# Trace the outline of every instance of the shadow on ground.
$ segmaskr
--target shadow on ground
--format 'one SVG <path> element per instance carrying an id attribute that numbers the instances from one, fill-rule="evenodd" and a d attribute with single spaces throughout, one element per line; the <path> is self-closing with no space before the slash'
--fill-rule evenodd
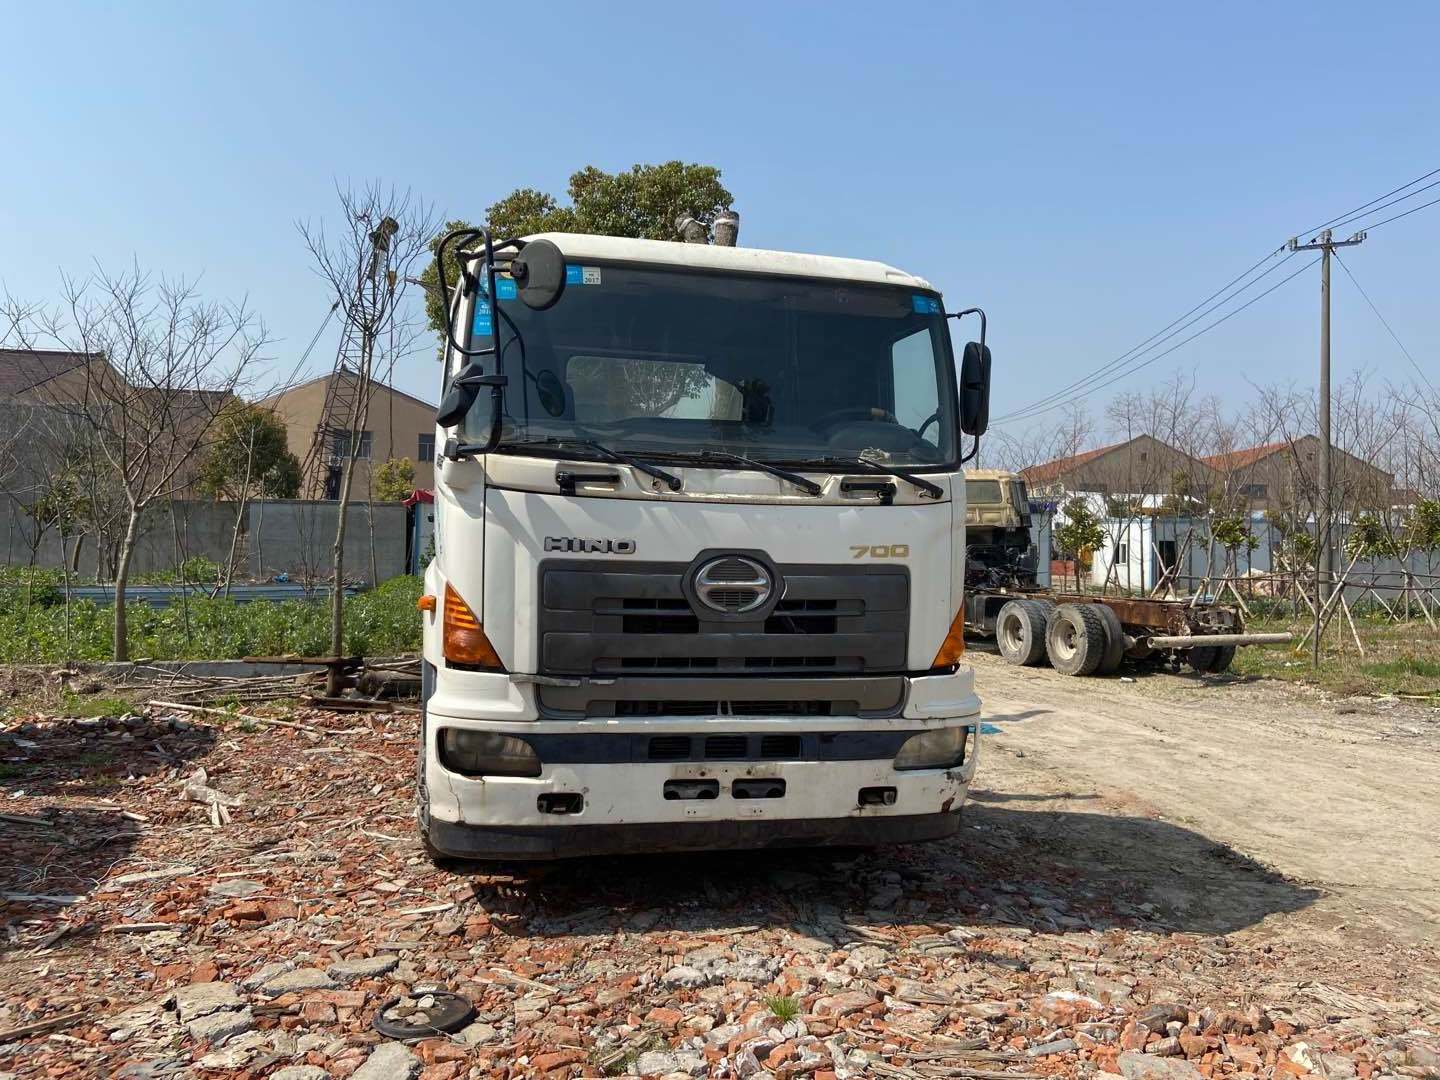
<path id="1" fill-rule="evenodd" d="M 1235 851 L 1183 826 L 1135 816 L 1018 805 L 1029 798 L 982 792 L 966 807 L 960 836 L 936 843 L 868 850 L 820 849 L 588 859 L 504 868 L 451 865 L 458 873 L 476 873 L 476 893 L 487 907 L 500 907 L 525 918 L 528 932 L 537 935 L 669 929 L 694 931 L 779 926 L 841 942 L 891 924 L 926 925 L 941 931 L 957 926 L 1022 928 L 1041 933 L 1123 928 L 1222 934 L 1252 926 L 1268 916 L 1310 906 L 1320 893 L 1298 887 Z M 1042 796 L 1052 804 L 1095 800 L 1095 795 Z"/>
<path id="2" fill-rule="evenodd" d="M 123 815 L 121 806 L 109 804 L 126 782 L 179 768 L 210 751 L 218 734 L 212 727 L 167 719 L 124 718 L 68 719 L 21 724 L 0 730 L 0 922 L 13 923 L 54 915 L 65 908 L 67 898 L 87 893 L 110 868 L 127 857 L 142 835 L 142 824 Z"/>

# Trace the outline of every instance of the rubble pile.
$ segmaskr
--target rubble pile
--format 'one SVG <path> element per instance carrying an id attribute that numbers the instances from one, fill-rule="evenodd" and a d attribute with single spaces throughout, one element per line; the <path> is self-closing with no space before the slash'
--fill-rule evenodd
<path id="1" fill-rule="evenodd" d="M 1430 948 L 1369 940 L 1347 951 L 1282 925 L 1293 913 L 1225 933 L 1195 933 L 1154 892 L 1094 877 L 1067 856 L 1066 839 L 1039 828 L 1000 834 L 978 806 L 960 840 L 906 849 L 596 860 L 505 872 L 433 865 L 416 840 L 412 812 L 416 717 L 406 714 L 343 715 L 302 709 L 284 726 L 213 717 L 134 716 L 112 721 L 33 720 L 0 726 L 0 1077 L 237 1078 L 395 1080 L 541 1076 L 958 1077 L 967 1080 L 1115 1080 L 1440 1078 L 1440 964 Z M 375 1030 L 375 1015 L 410 1023 L 451 991 L 474 1006 L 459 1029 L 400 1042 Z"/>

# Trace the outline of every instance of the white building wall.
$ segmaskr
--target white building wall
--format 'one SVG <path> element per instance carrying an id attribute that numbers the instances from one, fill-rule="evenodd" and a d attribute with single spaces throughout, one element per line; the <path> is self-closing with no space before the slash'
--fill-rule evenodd
<path id="1" fill-rule="evenodd" d="M 1106 533 L 1105 541 L 1094 554 L 1089 579 L 1092 585 L 1097 587 L 1107 583 L 1123 590 L 1141 592 L 1153 586 L 1155 578 L 1154 539 L 1153 522 L 1148 517 L 1137 519 L 1105 519 L 1102 523 Z"/>

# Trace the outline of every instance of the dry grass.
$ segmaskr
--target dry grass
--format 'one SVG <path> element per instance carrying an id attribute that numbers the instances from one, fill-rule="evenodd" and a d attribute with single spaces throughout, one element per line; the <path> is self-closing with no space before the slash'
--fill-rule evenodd
<path id="1" fill-rule="evenodd" d="M 1366 654 L 1360 656 L 1348 625 L 1332 624 L 1323 637 L 1319 671 L 1313 667 L 1309 641 L 1300 653 L 1288 648 L 1248 648 L 1239 650 L 1233 667 L 1237 672 L 1313 684 L 1331 692 L 1354 695 L 1398 695 L 1440 706 L 1440 632 L 1423 620 L 1404 623 L 1357 618 L 1356 625 Z M 1248 621 L 1245 629 L 1260 632 L 1291 630 L 1298 640 L 1310 626 L 1309 622 L 1301 619 L 1269 618 Z"/>

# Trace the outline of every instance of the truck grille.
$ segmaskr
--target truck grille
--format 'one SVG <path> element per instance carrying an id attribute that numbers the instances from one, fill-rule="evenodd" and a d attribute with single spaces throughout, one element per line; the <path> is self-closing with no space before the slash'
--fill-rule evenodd
<path id="1" fill-rule="evenodd" d="M 733 674 L 756 672 L 779 675 L 899 673 L 905 671 L 909 614 L 909 575 L 904 566 L 860 567 L 825 565 L 778 566 L 785 593 L 768 613 L 763 609 L 752 619 L 743 614 L 702 617 L 687 599 L 684 587 L 688 564 L 547 559 L 540 567 L 539 673 L 552 675 Z M 744 607 L 750 600 L 736 596 L 734 607 Z M 736 560 L 738 569 L 751 574 L 750 568 Z"/>
<path id="2" fill-rule="evenodd" d="M 651 737 L 648 742 L 648 760 L 655 761 L 708 760 L 713 761 L 763 760 L 800 759 L 804 753 L 804 742 L 799 735 L 772 735 L 756 736 L 741 734 L 723 734 L 706 736 L 671 735 Z"/>

